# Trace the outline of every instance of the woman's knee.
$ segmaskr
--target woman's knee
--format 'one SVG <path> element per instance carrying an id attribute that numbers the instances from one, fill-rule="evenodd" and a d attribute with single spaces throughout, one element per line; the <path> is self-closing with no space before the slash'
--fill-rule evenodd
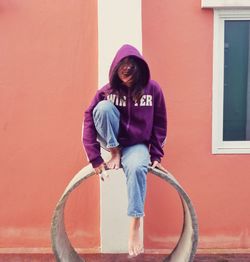
<path id="1" fill-rule="evenodd" d="M 111 110 L 113 105 L 110 101 L 104 100 L 102 101 L 100 101 L 95 107 L 93 111 L 94 114 L 101 113 L 103 113 L 107 112 Z"/>
<path id="2" fill-rule="evenodd" d="M 119 113 L 119 111 L 117 109 L 114 105 L 114 104 L 107 100 L 103 100 L 99 102 L 95 107 L 93 111 L 93 116 L 96 117 L 106 115 L 110 113 L 111 113 L 115 112 L 116 114 L 120 114 Z M 118 111 L 117 113 L 116 111 Z"/>

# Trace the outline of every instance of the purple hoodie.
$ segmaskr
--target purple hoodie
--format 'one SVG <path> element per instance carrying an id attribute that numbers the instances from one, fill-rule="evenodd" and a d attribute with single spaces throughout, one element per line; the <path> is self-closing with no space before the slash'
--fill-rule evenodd
<path id="1" fill-rule="evenodd" d="M 97 132 L 93 120 L 92 112 L 96 105 L 103 100 L 110 100 L 118 109 L 120 113 L 120 126 L 118 138 L 118 141 L 121 147 L 124 147 L 142 143 L 146 144 L 149 148 L 152 164 L 154 160 L 160 161 L 164 154 L 163 149 L 162 148 L 165 142 L 167 130 L 167 122 L 165 102 L 161 88 L 156 82 L 150 79 L 150 73 L 146 62 L 137 49 L 130 45 L 123 45 L 118 51 L 111 65 L 109 73 L 109 79 L 110 81 L 114 70 L 119 62 L 124 58 L 128 56 L 135 56 L 143 61 L 143 73 L 146 74 L 147 82 L 143 90 L 145 92 L 139 102 L 134 102 L 130 95 L 131 89 L 126 87 L 126 97 L 122 100 L 118 98 L 116 94 L 107 94 L 110 89 L 110 83 L 106 84 L 105 86 L 98 90 L 88 109 L 86 110 L 85 115 L 83 133 L 82 137 L 84 146 L 89 160 L 94 168 L 100 165 L 103 161 L 100 152 L 100 144 L 97 140 Z"/>

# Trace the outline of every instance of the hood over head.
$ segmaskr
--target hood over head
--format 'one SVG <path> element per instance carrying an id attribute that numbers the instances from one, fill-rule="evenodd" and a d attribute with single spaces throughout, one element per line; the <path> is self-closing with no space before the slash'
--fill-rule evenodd
<path id="1" fill-rule="evenodd" d="M 111 82 L 112 77 L 116 70 L 118 65 L 124 58 L 129 57 L 135 57 L 139 61 L 141 62 L 137 65 L 139 66 L 141 71 L 144 76 L 145 80 L 145 85 L 147 84 L 150 78 L 150 73 L 148 65 L 138 50 L 134 47 L 132 45 L 126 44 L 127 45 L 123 45 L 117 52 L 110 67 L 109 74 L 109 81 Z"/>

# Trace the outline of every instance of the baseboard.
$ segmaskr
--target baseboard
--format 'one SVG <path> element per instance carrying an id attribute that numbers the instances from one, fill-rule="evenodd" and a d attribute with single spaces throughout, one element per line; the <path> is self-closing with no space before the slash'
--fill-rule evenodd
<path id="1" fill-rule="evenodd" d="M 52 248 L 28 248 L 20 247 L 17 247 L 13 248 L 0 248 L 0 254 L 51 254 L 53 253 Z M 89 254 L 100 253 L 100 248 L 75 248 L 76 252 L 82 254 Z"/>
<path id="2" fill-rule="evenodd" d="M 199 254 L 250 254 L 250 248 L 242 249 L 222 249 L 216 248 L 218 249 L 211 248 L 213 249 L 205 248 L 198 248 L 196 253 Z M 172 250 L 170 249 L 145 249 L 145 253 L 150 254 L 170 254 Z"/>
<path id="3" fill-rule="evenodd" d="M 32 248 L 16 247 L 14 248 L 0 248 L 0 254 L 51 254 L 53 253 L 51 248 Z M 250 254 L 250 248 L 244 249 L 218 249 L 211 249 L 199 248 L 201 249 L 197 249 L 197 254 Z M 77 253 L 84 254 L 95 254 L 100 253 L 100 248 L 75 248 L 77 252 Z M 148 254 L 167 254 L 171 253 L 172 249 L 145 249 L 145 253 Z"/>

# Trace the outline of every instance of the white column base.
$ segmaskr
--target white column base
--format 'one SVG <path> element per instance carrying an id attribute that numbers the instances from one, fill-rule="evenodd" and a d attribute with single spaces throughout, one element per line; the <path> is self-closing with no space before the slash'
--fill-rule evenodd
<path id="1" fill-rule="evenodd" d="M 100 180 L 101 198 L 101 205 L 100 214 L 101 218 L 100 222 L 101 232 L 101 253 L 124 253 L 128 252 L 128 247 L 129 227 L 131 218 L 127 216 L 127 204 L 128 206 L 127 193 L 126 178 L 124 173 L 122 169 L 114 170 L 108 171 L 109 175 L 110 173 L 109 178 L 106 178 L 104 182 Z M 110 156 L 104 149 L 101 154 L 105 160 L 108 160 Z M 143 219 L 142 217 L 140 231 L 141 239 L 143 242 Z"/>

